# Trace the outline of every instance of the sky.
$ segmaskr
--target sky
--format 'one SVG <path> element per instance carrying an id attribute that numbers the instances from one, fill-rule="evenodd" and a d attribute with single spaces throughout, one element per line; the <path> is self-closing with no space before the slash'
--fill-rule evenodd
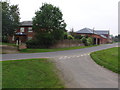
<path id="1" fill-rule="evenodd" d="M 86 27 L 87 28 L 98 30 L 110 30 L 110 34 L 115 35 L 119 34 L 118 33 L 118 1 L 120 1 L 120 0 L 9 0 L 11 5 L 15 4 L 14 5 L 18 4 L 19 6 L 20 12 L 20 16 L 21 20 L 19 21 L 33 20 L 31 19 L 35 16 L 35 12 L 42 6 L 42 3 L 49 3 L 54 5 L 55 6 L 59 7 L 63 14 L 63 18 L 67 24 L 66 30 L 67 29 L 69 32 L 73 27 L 74 31 L 77 31 L 81 29 Z"/>

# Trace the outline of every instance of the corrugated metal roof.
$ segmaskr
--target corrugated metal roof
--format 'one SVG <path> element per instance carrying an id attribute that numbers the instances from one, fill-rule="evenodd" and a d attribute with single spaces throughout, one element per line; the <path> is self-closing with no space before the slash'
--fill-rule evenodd
<path id="1" fill-rule="evenodd" d="M 107 30 L 95 30 L 87 28 L 83 28 L 83 29 L 77 31 L 76 33 L 92 33 L 101 35 L 104 34 L 109 34 L 109 31 Z"/>
<path id="2" fill-rule="evenodd" d="M 95 33 L 100 34 L 98 35 L 105 34 L 109 34 L 109 31 L 107 30 L 95 30 Z"/>
<path id="3" fill-rule="evenodd" d="M 75 33 L 84 33 L 88 34 L 91 33 L 92 35 L 93 31 L 93 30 L 88 28 L 84 28 L 80 30 Z"/>
<path id="4" fill-rule="evenodd" d="M 100 35 L 101 37 L 106 38 L 108 38 L 104 35 Z"/>
<path id="5" fill-rule="evenodd" d="M 32 21 L 24 21 L 20 23 L 20 26 L 32 26 L 32 24 L 33 26 Z"/>
<path id="6" fill-rule="evenodd" d="M 77 31 L 76 33 L 85 34 L 95 34 L 99 35 L 104 38 L 108 38 L 103 34 L 109 34 L 109 31 L 107 30 L 95 30 L 87 28 L 83 28 L 83 29 Z"/>

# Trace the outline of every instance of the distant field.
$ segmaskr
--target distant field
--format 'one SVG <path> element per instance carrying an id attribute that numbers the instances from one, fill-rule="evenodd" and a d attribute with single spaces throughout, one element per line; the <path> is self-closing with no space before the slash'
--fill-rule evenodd
<path id="1" fill-rule="evenodd" d="M 120 64 L 119 66 L 120 62 L 120 55 L 118 55 L 118 50 L 120 53 L 120 47 L 116 47 L 112 48 L 104 50 L 98 51 L 91 53 L 91 56 L 96 63 L 102 66 L 104 66 L 104 67 L 117 73 L 120 73 Z"/>
<path id="2" fill-rule="evenodd" d="M 57 72 L 55 67 L 53 63 L 48 60 L 48 59 L 43 58 L 41 59 L 32 59 L 20 60 L 6 61 L 2 61 L 2 84 L 3 88 L 63 88 L 64 86 L 58 77 L 56 72 Z"/>

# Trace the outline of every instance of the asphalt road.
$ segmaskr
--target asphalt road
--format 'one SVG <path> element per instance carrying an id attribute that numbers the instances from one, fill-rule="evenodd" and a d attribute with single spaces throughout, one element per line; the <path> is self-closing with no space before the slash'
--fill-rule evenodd
<path id="1" fill-rule="evenodd" d="M 62 51 L 52 52 L 38 53 L 33 53 L 25 54 L 27 53 L 13 54 L 4 54 L 3 53 L 2 58 L 3 62 L 5 60 L 12 60 L 23 59 L 38 58 L 44 58 L 42 57 L 47 58 L 54 58 L 58 57 L 56 58 L 67 56 L 80 55 L 86 53 L 88 53 L 100 50 L 109 48 L 117 46 L 119 44 L 113 43 L 115 44 L 107 44 L 99 46 L 87 48 L 72 50 Z"/>
<path id="2" fill-rule="evenodd" d="M 53 52 L 41 53 L 22 54 L 5 54 L 2 56 L 2 60 L 12 60 L 21 59 L 38 58 L 44 58 L 42 57 L 50 58 L 54 58 L 56 65 L 60 72 L 61 72 L 60 75 L 64 80 L 67 87 L 72 88 L 118 88 L 118 76 L 117 74 L 102 67 L 98 65 L 91 59 L 89 54 L 92 52 L 100 50 L 109 48 L 118 46 L 119 45 L 115 43 L 113 44 L 109 44 L 93 47 L 81 49 L 74 50 L 62 51 Z"/>

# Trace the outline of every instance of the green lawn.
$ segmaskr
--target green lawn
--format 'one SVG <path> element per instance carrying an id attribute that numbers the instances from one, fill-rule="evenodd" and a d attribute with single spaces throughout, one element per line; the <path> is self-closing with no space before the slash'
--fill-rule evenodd
<path id="1" fill-rule="evenodd" d="M 0 42 L 0 45 L 7 45 L 12 46 L 16 46 L 16 44 L 12 43 L 6 43 Z"/>
<path id="2" fill-rule="evenodd" d="M 3 70 L 2 75 L 3 73 L 2 80 L 3 80 L 2 83 L 3 88 L 64 88 L 64 86 L 60 80 L 57 75 L 57 70 L 55 69 L 55 65 L 47 59 L 43 58 L 45 59 L 32 59 L 20 60 L 6 61 L 2 61 L 2 72 Z"/>
<path id="3" fill-rule="evenodd" d="M 118 55 L 118 50 L 120 53 L 120 47 L 116 47 L 112 48 L 104 50 L 98 51 L 91 53 L 91 56 L 96 63 L 102 66 L 103 66 L 108 69 L 113 71 L 114 72 L 119 73 L 120 75 L 120 65 L 117 63 L 120 63 L 120 55 Z"/>
<path id="4" fill-rule="evenodd" d="M 91 46 L 84 46 L 74 47 L 62 48 L 48 49 L 21 49 L 20 52 L 23 53 L 35 53 L 46 52 L 50 52 L 61 51 L 68 50 L 79 49 L 91 47 L 96 46 L 98 45 L 93 45 Z"/>

